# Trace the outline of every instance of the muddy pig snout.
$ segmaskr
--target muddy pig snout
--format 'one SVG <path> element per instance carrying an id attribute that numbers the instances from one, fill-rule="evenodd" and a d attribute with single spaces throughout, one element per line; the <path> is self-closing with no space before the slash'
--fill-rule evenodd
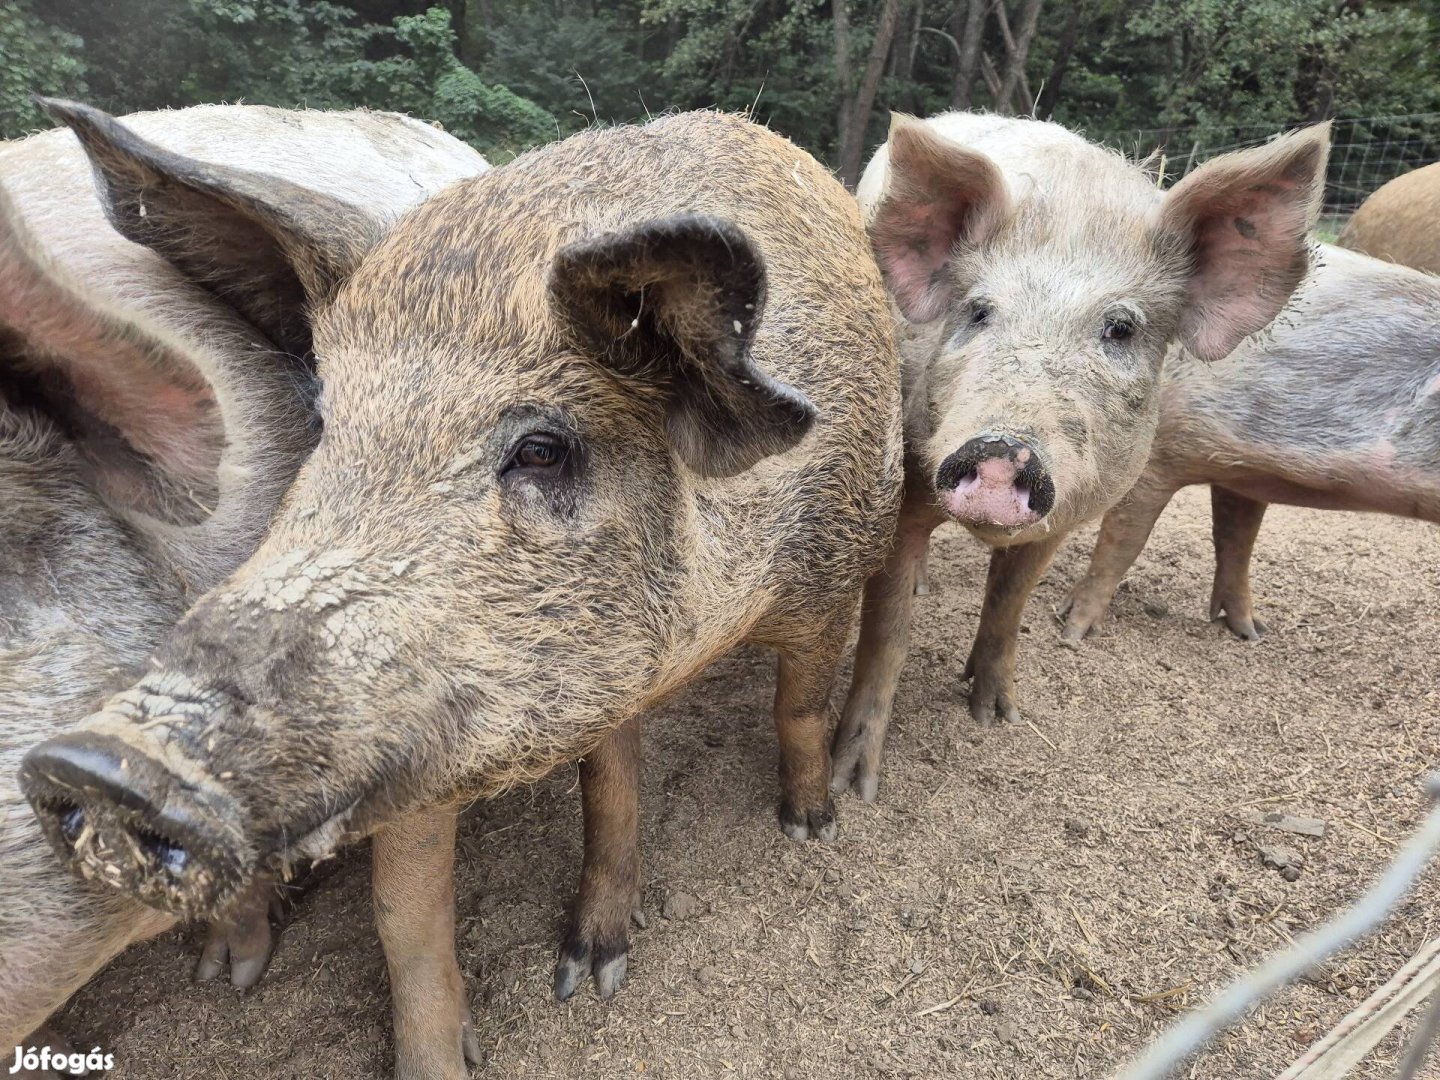
<path id="1" fill-rule="evenodd" d="M 1055 490 L 1053 481 L 1041 463 L 1037 449 L 1023 441 L 1006 435 L 987 435 L 971 439 L 941 462 L 936 474 L 936 489 L 947 511 L 957 520 L 967 524 L 1008 528 L 1020 528 L 1037 523 L 1049 513 L 1054 504 Z"/>
<path id="2" fill-rule="evenodd" d="M 186 919 L 206 917 L 221 909 L 253 876 L 254 856 L 244 838 L 237 804 L 222 788 L 206 783 L 203 788 L 185 781 L 129 743 L 109 735 L 79 731 L 41 742 L 26 755 L 20 769 L 20 784 L 52 846 L 66 863 L 85 877 L 121 890 L 146 904 Z"/>

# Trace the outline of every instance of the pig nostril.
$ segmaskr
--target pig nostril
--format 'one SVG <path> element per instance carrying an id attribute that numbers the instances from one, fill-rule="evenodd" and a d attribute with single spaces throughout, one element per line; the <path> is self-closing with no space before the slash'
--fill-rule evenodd
<path id="1" fill-rule="evenodd" d="M 156 859 L 159 864 L 172 874 L 177 875 L 182 874 L 188 864 L 189 856 L 185 848 L 174 843 L 162 835 L 146 829 L 137 829 L 134 833 L 135 838 L 146 852 Z"/>
<path id="2" fill-rule="evenodd" d="M 56 808 L 56 815 L 62 834 L 67 842 L 72 846 L 77 842 L 83 831 L 86 819 L 84 811 L 77 805 L 65 803 Z"/>

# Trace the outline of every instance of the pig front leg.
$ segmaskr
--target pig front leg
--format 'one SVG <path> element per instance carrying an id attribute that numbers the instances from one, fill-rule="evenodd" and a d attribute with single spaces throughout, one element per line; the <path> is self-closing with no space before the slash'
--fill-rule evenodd
<path id="1" fill-rule="evenodd" d="M 1253 617 L 1253 603 L 1249 581 L 1249 565 L 1267 505 L 1212 484 L 1211 489 L 1212 517 L 1212 534 L 1216 557 L 1216 567 L 1209 612 L 1212 622 L 1223 616 L 1228 629 L 1245 641 L 1257 641 L 1268 632 L 1268 626 Z"/>
<path id="2" fill-rule="evenodd" d="M 642 927 L 639 840 L 640 721 L 637 716 L 620 727 L 581 761 L 580 770 L 584 824 L 584 859 L 580 885 L 555 971 L 553 987 L 556 998 L 565 1001 L 593 973 L 600 998 L 609 999 L 623 983 L 628 969 L 628 928 L 632 919 Z"/>
<path id="3" fill-rule="evenodd" d="M 995 548 L 992 552 L 980 622 L 962 677 L 972 681 L 968 710 L 977 723 L 988 726 L 1000 718 L 1011 723 L 1019 723 L 1020 715 L 1015 699 L 1014 680 L 1019 631 L 1026 600 L 1050 563 L 1063 538 L 1060 534 L 1032 542 L 1005 548 Z"/>
<path id="4" fill-rule="evenodd" d="M 866 582 L 852 683 L 833 743 L 832 791 L 837 793 L 849 787 L 865 802 L 874 802 L 878 792 L 878 775 L 885 734 L 908 648 L 913 596 L 919 593 L 916 577 L 924 562 L 933 525 L 903 519 L 894 546 L 883 567 Z"/>
<path id="5" fill-rule="evenodd" d="M 196 968 L 196 978 L 201 981 L 213 980 L 229 967 L 231 984 L 239 989 L 248 989 L 257 984 L 263 975 L 273 950 L 274 940 L 271 920 L 283 918 L 283 900 L 274 880 L 261 873 L 225 916 L 210 925 L 201 957 Z"/>
<path id="6" fill-rule="evenodd" d="M 1063 611 L 1065 623 L 1060 636 L 1063 642 L 1074 644 L 1096 632 L 1119 584 L 1145 546 L 1156 522 L 1174 494 L 1174 488 L 1154 488 L 1137 486 L 1124 500 L 1105 515 L 1087 573 L 1073 588 Z"/>
<path id="7" fill-rule="evenodd" d="M 480 1055 L 455 949 L 454 869 L 456 810 L 448 807 L 415 811 L 374 834 L 372 880 L 375 915 L 390 977 L 395 1036 L 397 1080 L 460 1080 L 468 1075 L 467 1062 L 478 1064 Z"/>

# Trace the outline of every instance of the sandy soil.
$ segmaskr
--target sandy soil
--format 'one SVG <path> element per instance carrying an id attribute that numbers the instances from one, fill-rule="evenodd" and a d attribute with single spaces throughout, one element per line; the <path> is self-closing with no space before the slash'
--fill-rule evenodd
<path id="1" fill-rule="evenodd" d="M 1025 724 L 980 731 L 969 720 L 959 675 L 978 611 L 985 552 L 957 530 L 939 535 L 892 732 L 879 805 L 842 800 L 840 838 L 830 845 L 789 843 L 774 823 L 774 740 L 767 720 L 774 661 L 757 650 L 726 658 L 647 726 L 644 809 L 649 929 L 634 933 L 629 985 L 609 1004 L 586 991 L 564 1006 L 549 997 L 553 951 L 579 859 L 580 825 L 574 770 L 471 811 L 462 826 L 459 944 L 490 1077 L 1013 1078 L 1104 1077 L 1175 1014 L 1358 895 L 1423 812 L 1419 778 L 1440 759 L 1440 530 L 1416 522 L 1272 509 L 1255 558 L 1257 609 L 1273 628 L 1267 641 L 1246 646 L 1204 619 L 1211 569 L 1206 494 L 1198 488 L 1176 500 L 1118 598 L 1103 634 L 1075 652 L 1058 645 L 1054 613 L 1088 556 L 1093 530 L 1069 544 L 1032 602 L 1020 660 Z M 175 933 L 122 957 L 58 1018 L 62 1031 L 115 1053 L 117 1078 L 350 1078 L 388 1075 L 392 1059 L 385 966 L 370 920 L 367 853 L 357 850 L 301 900 L 265 982 L 249 996 L 188 980 L 196 943 Z M 1202 1078 L 1272 1077 L 1440 930 L 1436 873 L 1379 935 L 1261 1009 L 1186 1075 Z M 1322 840 L 1281 834 L 1247 823 L 1246 812 L 1274 809 L 1326 820 Z M 1285 843 L 1304 857 L 1297 881 L 1261 864 L 1260 846 Z M 1356 1077 L 1391 1076 L 1399 1042 L 1393 1035 Z"/>

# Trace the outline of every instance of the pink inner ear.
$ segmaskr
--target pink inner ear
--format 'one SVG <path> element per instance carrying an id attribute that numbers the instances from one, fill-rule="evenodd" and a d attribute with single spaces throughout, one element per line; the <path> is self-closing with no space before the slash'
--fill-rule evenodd
<path id="1" fill-rule="evenodd" d="M 943 314 L 951 290 L 946 269 L 957 241 L 978 244 L 990 236 L 1008 211 L 1008 196 L 1001 171 L 987 156 L 949 141 L 916 121 L 897 118 L 890 133 L 887 187 L 870 226 L 873 247 L 882 270 L 902 312 L 913 322 L 928 322 Z"/>
<path id="2" fill-rule="evenodd" d="M 0 325 L 11 329 L 24 343 L 28 368 L 56 370 L 73 391 L 76 405 L 114 428 L 133 448 L 152 459 L 172 482 L 197 490 L 212 489 L 224 436 L 210 386 L 190 361 L 140 327 L 87 298 L 67 276 L 32 253 L 35 245 L 0 191 Z"/>
<path id="3" fill-rule="evenodd" d="M 1180 330 L 1185 345 L 1199 358 L 1212 361 L 1227 355 L 1247 336 L 1265 328 L 1283 308 L 1308 269 L 1308 232 L 1323 186 L 1325 142 L 1313 132 L 1302 132 L 1267 146 L 1217 158 L 1180 183 L 1167 198 L 1162 213 L 1167 225 L 1191 236 L 1195 262 Z"/>
<path id="4" fill-rule="evenodd" d="M 901 310 L 911 321 L 922 323 L 938 318 L 945 309 L 949 291 L 944 278 L 944 271 L 960 227 L 955 215 L 941 204 L 886 198 L 872 225 L 872 237 L 877 258 Z"/>

